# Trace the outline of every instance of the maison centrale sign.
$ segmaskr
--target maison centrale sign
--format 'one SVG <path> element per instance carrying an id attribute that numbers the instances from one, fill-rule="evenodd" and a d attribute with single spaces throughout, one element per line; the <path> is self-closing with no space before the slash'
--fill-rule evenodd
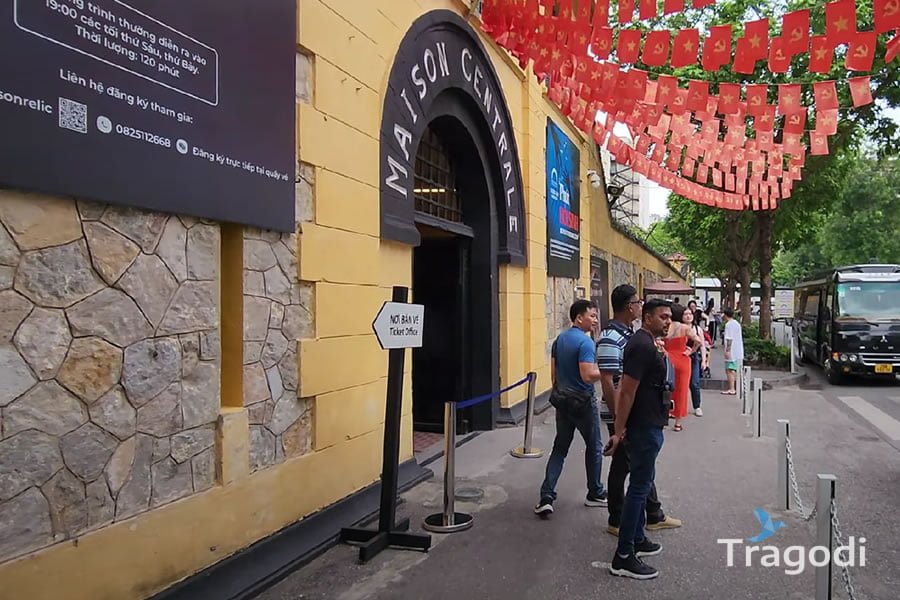
<path id="1" fill-rule="evenodd" d="M 517 149 L 511 120 L 497 75 L 475 32 L 454 12 L 439 10 L 427 14 L 416 21 L 402 42 L 392 68 L 385 100 L 380 140 L 381 206 L 381 237 L 412 244 L 419 244 L 419 234 L 415 227 L 413 194 L 416 152 L 419 140 L 430 122 L 436 117 L 449 115 L 457 117 L 468 130 L 480 154 L 496 211 L 499 261 L 524 266 L 526 243 L 522 181 Z"/>

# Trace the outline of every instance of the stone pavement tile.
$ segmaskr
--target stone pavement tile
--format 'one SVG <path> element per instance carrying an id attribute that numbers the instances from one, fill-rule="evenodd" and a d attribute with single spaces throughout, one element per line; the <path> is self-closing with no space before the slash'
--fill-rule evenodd
<path id="1" fill-rule="evenodd" d="M 816 394 L 792 389 L 766 392 L 763 438 L 751 438 L 749 419 L 740 416 L 736 398 L 704 393 L 704 418 L 689 418 L 682 433 L 668 431 L 658 466 L 657 481 L 665 511 L 684 520 L 684 528 L 650 534 L 665 547 L 662 554 L 646 560 L 662 571 L 659 580 L 638 582 L 611 577 L 605 568 L 614 551 L 615 539 L 605 533 L 606 509 L 583 507 L 585 491 L 582 442 L 576 437 L 560 483 L 555 515 L 546 522 L 531 514 L 547 459 L 512 459 L 507 450 L 521 443 L 522 428 L 509 428 L 483 434 L 457 449 L 457 486 L 478 486 L 486 493 L 480 504 L 457 504 L 457 510 L 475 515 L 475 527 L 465 532 L 434 536 L 434 546 L 429 554 L 389 549 L 366 565 L 357 565 L 355 548 L 340 545 L 263 594 L 259 600 L 318 599 L 496 598 L 501 599 L 593 599 L 601 595 L 624 599 L 811 598 L 815 587 L 812 568 L 799 575 L 786 575 L 782 569 L 742 566 L 743 553 L 734 567 L 727 568 L 725 546 L 716 543 L 718 538 L 745 538 L 760 532 L 752 509 L 762 507 L 787 524 L 770 542 L 783 549 L 789 545 L 814 545 L 815 529 L 792 513 L 775 512 L 775 419 L 784 415 L 792 419 L 800 490 L 808 504 L 814 497 L 815 472 L 826 470 L 839 476 L 839 493 L 844 509 L 845 536 L 854 531 L 868 534 L 870 566 L 856 577 L 869 598 L 892 598 L 886 590 L 896 588 L 899 523 L 884 516 L 896 513 L 895 502 L 884 492 L 898 481 L 897 452 L 883 443 L 869 442 L 854 452 L 831 451 L 858 448 L 854 436 L 863 429 Z M 406 493 L 400 510 L 418 530 L 425 515 L 441 511 L 441 462 L 432 463 L 436 477 Z M 552 410 L 538 417 L 534 444 L 548 452 L 554 431 Z"/>

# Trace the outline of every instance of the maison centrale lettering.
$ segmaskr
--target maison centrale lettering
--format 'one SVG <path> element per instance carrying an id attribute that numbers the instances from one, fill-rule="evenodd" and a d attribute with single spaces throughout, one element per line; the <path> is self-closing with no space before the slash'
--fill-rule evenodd
<path id="1" fill-rule="evenodd" d="M 488 136 L 469 131 L 481 151 L 495 155 L 484 163 L 485 169 L 493 169 L 489 179 L 501 187 L 494 192 L 497 211 L 500 255 L 505 255 L 506 262 L 524 264 L 525 239 L 521 176 L 516 145 L 509 115 L 498 79 L 476 35 L 464 21 L 448 11 L 436 11 L 418 20 L 404 38 L 392 68 L 385 103 L 381 134 L 382 218 L 382 237 L 416 243 L 418 236 L 409 230 L 414 229 L 413 189 L 416 151 L 421 136 L 432 119 L 446 113 L 448 102 L 442 101 L 437 109 L 434 101 L 450 88 L 470 98 L 472 102 L 465 102 L 458 93 L 454 96 L 461 107 L 480 122 L 479 129 L 490 134 L 491 148 L 485 148 Z"/>
<path id="2" fill-rule="evenodd" d="M 434 48 L 424 49 L 421 61 L 411 68 L 410 75 L 415 92 L 423 103 L 438 78 L 449 78 L 451 74 L 451 65 L 462 73 L 471 90 L 479 100 L 488 118 L 494 141 L 501 159 L 507 209 L 512 208 L 512 196 L 517 193 L 516 182 L 512 179 L 513 161 L 509 145 L 510 134 L 501 112 L 501 106 L 495 99 L 497 95 L 485 78 L 484 70 L 474 57 L 470 48 L 464 46 L 454 61 L 448 59 L 446 42 L 436 42 Z M 391 173 L 384 181 L 389 187 L 406 196 L 409 190 L 409 178 L 413 168 L 411 160 L 410 147 L 413 137 L 412 132 L 400 123 L 393 123 L 393 133 L 402 151 L 402 158 L 388 154 L 387 159 Z M 409 98 L 410 91 L 404 87 L 400 93 L 414 125 L 420 118 Z M 518 231 L 518 214 L 508 214 L 508 225 L 510 233 Z"/>

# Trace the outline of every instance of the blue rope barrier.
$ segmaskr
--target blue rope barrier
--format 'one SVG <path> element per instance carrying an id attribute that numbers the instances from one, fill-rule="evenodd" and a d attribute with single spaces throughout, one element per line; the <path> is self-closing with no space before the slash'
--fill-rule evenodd
<path id="1" fill-rule="evenodd" d="M 531 375 L 527 375 L 522 379 L 515 383 L 496 392 L 474 397 L 470 399 L 461 402 L 457 402 L 457 409 L 463 409 L 480 403 L 498 396 L 519 386 L 529 381 Z"/>

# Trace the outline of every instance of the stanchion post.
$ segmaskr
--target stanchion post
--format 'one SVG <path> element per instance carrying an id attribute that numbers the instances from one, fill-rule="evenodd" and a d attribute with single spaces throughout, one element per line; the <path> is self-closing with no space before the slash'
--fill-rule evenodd
<path id="1" fill-rule="evenodd" d="M 445 437 L 444 444 L 444 473 L 443 512 L 430 515 L 424 520 L 423 529 L 438 533 L 449 533 L 466 530 L 473 525 L 473 515 L 455 512 L 455 463 L 457 407 L 455 402 L 445 402 L 444 420 Z"/>
<path id="2" fill-rule="evenodd" d="M 823 546 L 829 550 L 829 558 L 834 554 L 831 509 L 835 497 L 836 477 L 830 474 L 817 474 L 817 501 L 816 530 L 817 546 Z M 815 590 L 815 600 L 831 600 L 832 596 L 833 568 L 833 560 L 829 560 L 822 566 L 816 566 L 815 577 L 816 581 Z"/>
<path id="3" fill-rule="evenodd" d="M 776 505 L 779 510 L 786 511 L 790 509 L 790 493 L 789 472 L 787 452 L 787 441 L 790 435 L 790 420 L 780 419 L 777 420 L 778 428 L 778 441 L 776 450 L 777 470 L 777 498 Z"/>
<path id="4" fill-rule="evenodd" d="M 753 403 L 752 410 L 754 425 L 754 431 L 755 437 L 761 437 L 761 405 L 763 382 L 761 378 L 755 378 L 753 381 Z"/>
<path id="5" fill-rule="evenodd" d="M 794 374 L 797 372 L 795 342 L 793 331 L 791 329 L 789 338 L 790 348 L 790 363 L 791 373 Z"/>
<path id="6" fill-rule="evenodd" d="M 525 434 L 523 446 L 510 450 L 511 455 L 518 458 L 540 458 L 543 454 L 542 450 L 532 446 L 533 424 L 534 415 L 535 393 L 537 373 L 532 371 L 528 373 L 528 381 L 525 424 Z"/>
<path id="7" fill-rule="evenodd" d="M 751 367 L 747 366 L 744 366 L 738 369 L 739 385 L 739 392 L 741 400 L 741 406 L 742 414 L 745 415 L 749 413 L 750 409 L 750 403 L 749 392 L 751 373 Z"/>

